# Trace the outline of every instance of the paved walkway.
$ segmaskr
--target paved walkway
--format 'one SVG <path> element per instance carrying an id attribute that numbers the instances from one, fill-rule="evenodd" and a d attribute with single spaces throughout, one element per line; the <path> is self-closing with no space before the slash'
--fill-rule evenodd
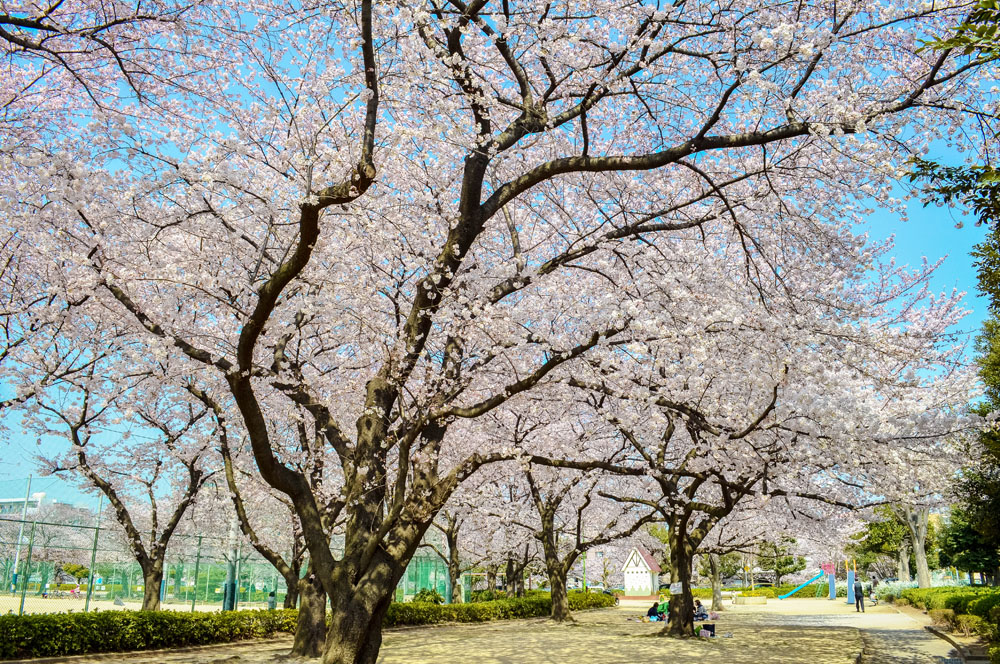
<path id="1" fill-rule="evenodd" d="M 900 611 L 890 605 L 882 604 L 877 607 L 868 607 L 866 613 L 859 613 L 842 599 L 833 602 L 822 599 L 772 600 L 764 607 L 734 606 L 730 611 L 747 615 L 745 619 L 771 624 L 854 629 L 859 631 L 864 646 L 862 660 L 863 664 L 961 664 L 961 660 L 950 644 L 923 628 L 931 622 L 926 615 L 914 609 Z"/>
<path id="2" fill-rule="evenodd" d="M 661 626 L 628 619 L 642 613 L 637 608 L 627 607 L 579 613 L 575 624 L 555 625 L 544 619 L 523 620 L 471 625 L 395 629 L 386 631 L 380 658 L 382 664 L 449 664 L 463 660 L 480 664 L 559 664 L 589 661 L 604 664 L 661 664 L 666 661 L 691 662 L 724 662 L 728 664 L 856 664 L 861 653 L 864 664 L 952 664 L 950 646 L 922 628 L 925 615 L 900 613 L 890 606 L 880 606 L 860 615 L 843 603 L 817 599 L 796 599 L 770 602 L 764 606 L 733 606 L 728 602 L 716 625 L 721 638 L 678 640 L 658 637 Z M 290 645 L 289 638 L 183 651 L 105 655 L 66 659 L 77 664 L 261 664 L 284 660 Z"/>

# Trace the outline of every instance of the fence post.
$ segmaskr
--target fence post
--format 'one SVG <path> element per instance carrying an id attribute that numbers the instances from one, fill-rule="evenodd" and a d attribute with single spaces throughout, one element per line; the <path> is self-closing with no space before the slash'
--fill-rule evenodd
<path id="1" fill-rule="evenodd" d="M 198 542 L 196 554 L 196 561 L 194 575 L 194 592 L 192 598 L 191 612 L 194 612 L 197 598 L 198 580 L 198 576 L 199 572 L 202 542 L 202 535 L 198 535 Z"/>
<path id="2" fill-rule="evenodd" d="M 103 492 L 99 497 L 99 503 L 97 513 L 97 519 L 92 548 L 92 554 L 90 564 L 90 572 L 87 595 L 85 602 L 85 612 L 89 612 L 89 608 L 93 591 L 95 575 L 96 553 L 100 528 L 101 514 L 103 503 Z"/>
<path id="3" fill-rule="evenodd" d="M 28 504 L 30 499 L 30 494 L 32 477 L 30 474 L 27 481 L 25 498 L 22 510 L 21 522 L 19 526 L 15 552 L 14 567 L 14 572 L 11 587 L 11 593 L 15 594 L 17 589 L 18 569 L 20 554 L 21 543 L 23 536 L 24 524 L 26 520 Z"/>
<path id="4" fill-rule="evenodd" d="M 241 557 L 242 541 L 240 540 L 237 544 L 236 554 L 235 577 L 235 582 L 233 588 L 233 593 L 232 610 L 236 610 L 239 602 L 239 588 L 240 582 L 239 578 L 241 570 Z"/>
<path id="5" fill-rule="evenodd" d="M 29 540 L 29 544 L 27 554 L 27 559 L 25 562 L 25 568 L 28 572 L 22 576 L 24 576 L 21 593 L 18 616 L 23 615 L 24 609 L 25 599 L 28 583 L 30 579 L 30 566 L 32 557 L 33 543 L 35 532 L 36 524 L 33 520 Z"/>

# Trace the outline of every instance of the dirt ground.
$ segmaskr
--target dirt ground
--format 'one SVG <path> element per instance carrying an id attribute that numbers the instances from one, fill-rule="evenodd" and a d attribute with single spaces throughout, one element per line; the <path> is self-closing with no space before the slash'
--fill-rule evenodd
<path id="1" fill-rule="evenodd" d="M 629 620 L 643 613 L 636 606 L 577 613 L 575 624 L 558 625 L 539 619 L 471 625 L 392 629 L 385 632 L 380 661 L 384 664 L 448 664 L 462 660 L 482 664 L 554 664 L 584 662 L 615 664 L 660 664 L 665 661 L 722 662 L 729 664 L 854 664 L 859 660 L 872 664 L 957 664 L 949 645 L 923 629 L 924 616 L 903 613 L 884 605 L 859 614 L 841 600 L 833 602 L 822 599 L 793 599 L 781 601 L 771 600 L 765 606 L 727 606 L 716 622 L 719 638 L 682 640 L 659 638 L 660 625 Z M 67 659 L 78 664 L 109 664 L 113 662 L 145 664 L 262 664 L 282 660 L 291 643 L 286 639 L 180 651 L 92 656 Z"/>
<path id="2" fill-rule="evenodd" d="M 823 599 L 791 599 L 782 601 L 770 600 L 763 606 L 734 606 L 729 601 L 715 624 L 719 638 L 678 640 L 658 637 L 662 625 L 635 621 L 643 612 L 640 607 L 624 607 L 577 613 L 575 624 L 557 625 L 544 619 L 522 620 L 483 624 L 391 629 L 386 631 L 379 660 L 384 664 L 446 664 L 469 661 L 479 664 L 555 664 L 596 661 L 605 664 L 660 664 L 665 661 L 722 662 L 729 664 L 786 664 L 790 663 L 843 664 L 899 664 L 957 664 L 961 661 L 948 644 L 923 629 L 928 618 L 915 611 L 901 612 L 890 606 L 871 607 L 861 615 L 841 600 L 833 602 Z M 65 658 L 76 664 L 223 664 L 261 664 L 289 659 L 285 657 L 292 641 L 286 639 L 184 650 Z"/>
<path id="3" fill-rule="evenodd" d="M 82 612 L 85 605 L 85 595 L 78 598 L 66 597 L 49 597 L 44 599 L 40 596 L 28 593 L 25 597 L 24 614 Z M 124 606 L 115 605 L 113 600 L 93 597 L 90 604 L 90 610 L 119 610 L 123 609 L 136 610 L 141 609 L 141 599 L 123 601 Z M 0 594 L 0 614 L 10 613 L 17 614 L 20 606 L 20 595 Z M 168 600 L 162 604 L 163 610 L 190 611 L 191 606 L 190 602 L 176 602 L 172 600 Z M 196 605 L 196 610 L 209 612 L 221 610 L 221 603 L 212 604 L 200 603 Z M 257 602 L 250 604 L 242 603 L 239 608 L 266 608 L 266 602 Z"/>

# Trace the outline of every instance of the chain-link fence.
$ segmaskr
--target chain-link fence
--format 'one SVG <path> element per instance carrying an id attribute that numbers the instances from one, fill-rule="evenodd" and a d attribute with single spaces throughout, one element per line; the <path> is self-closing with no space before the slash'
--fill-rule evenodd
<path id="1" fill-rule="evenodd" d="M 0 613 L 34 613 L 141 608 L 145 589 L 142 570 L 124 543 L 116 523 L 106 527 L 16 519 L 0 515 Z M 235 608 L 266 608 L 272 590 L 278 607 L 284 602 L 285 584 L 275 568 L 251 549 L 247 550 L 239 543 L 232 547 L 227 539 L 200 535 L 175 535 L 169 545 L 159 594 L 162 609 L 200 611 L 222 610 L 227 581 L 231 568 L 235 579 Z"/>
<path id="2" fill-rule="evenodd" d="M 94 509 L 46 499 L 44 492 L 34 492 L 35 486 L 24 480 L 0 481 L 0 615 L 141 608 L 145 589 L 142 571 L 125 540 L 122 527 L 105 512 L 100 522 L 101 503 Z M 272 604 L 282 607 L 286 593 L 285 581 L 274 567 L 252 548 L 235 537 L 197 534 L 174 534 L 168 545 L 159 595 L 162 609 L 185 611 L 214 611 L 232 603 L 235 609 L 267 608 Z M 451 592 L 446 565 L 439 555 L 420 552 L 413 558 L 396 592 L 397 601 L 407 601 L 422 589 L 433 589 L 450 602 Z M 235 602 L 228 602 L 227 579 L 237 580 L 231 585 Z M 468 583 L 462 584 L 468 602 Z"/>

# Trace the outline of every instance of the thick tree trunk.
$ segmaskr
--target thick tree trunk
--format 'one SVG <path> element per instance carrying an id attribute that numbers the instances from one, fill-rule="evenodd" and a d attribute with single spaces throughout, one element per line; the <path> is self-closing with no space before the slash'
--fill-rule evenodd
<path id="1" fill-rule="evenodd" d="M 898 551 L 897 576 L 901 582 L 911 582 L 911 576 L 909 560 L 910 553 L 908 543 L 902 543 Z"/>
<path id="2" fill-rule="evenodd" d="M 143 581 L 144 585 L 142 611 L 156 611 L 160 610 L 160 591 L 163 578 L 163 565 L 162 560 L 152 562 L 143 569 Z"/>
<path id="3" fill-rule="evenodd" d="M 321 655 L 326 637 L 326 594 L 316 576 L 311 572 L 298 582 L 298 589 L 301 600 L 297 620 L 292 651 L 292 655 L 306 657 L 317 657 Z"/>
<path id="4" fill-rule="evenodd" d="M 931 584 L 930 574 L 926 554 L 926 537 L 928 528 L 929 508 L 925 507 L 906 507 L 905 512 L 906 521 L 909 528 L 916 568 L 917 580 L 919 588 L 929 588 Z"/>
<path id="5" fill-rule="evenodd" d="M 917 576 L 918 587 L 923 588 L 931 588 L 931 581 L 924 543 L 924 541 L 914 542 L 914 554 Z"/>
<path id="6" fill-rule="evenodd" d="M 720 563 L 718 554 L 709 554 L 709 561 L 712 589 L 712 601 L 711 610 L 716 611 L 723 611 L 721 588 L 722 583 L 720 569 Z"/>
<path id="7" fill-rule="evenodd" d="M 332 614 L 333 619 L 327 637 L 322 662 L 326 664 L 376 664 L 382 640 L 382 623 L 392 598 L 396 583 L 387 577 L 387 583 L 371 582 L 363 592 L 359 592 L 335 602 Z M 373 599 L 374 603 L 369 607 L 368 602 Z"/>
<path id="8" fill-rule="evenodd" d="M 299 584 L 300 580 L 297 575 L 290 575 L 286 577 L 283 577 L 286 587 L 286 592 L 283 603 L 283 609 L 294 609 L 297 605 L 299 597 Z"/>
<path id="9" fill-rule="evenodd" d="M 566 622 L 573 621 L 569 605 L 566 581 L 567 576 L 561 565 L 557 565 L 549 568 L 548 572 L 551 590 L 551 600 L 552 606 L 550 615 L 551 619 L 557 622 Z"/>
<path id="10" fill-rule="evenodd" d="M 669 636 L 682 637 L 694 636 L 694 610 L 693 597 L 691 591 L 691 580 L 693 556 L 694 552 L 682 528 L 672 528 L 669 532 L 670 559 L 673 583 L 681 583 L 682 593 L 671 595 L 669 603 L 668 623 L 662 633 Z"/>
<path id="11" fill-rule="evenodd" d="M 487 569 L 486 576 L 487 590 L 491 592 L 496 591 L 497 567 L 495 566 L 488 566 Z"/>
<path id="12" fill-rule="evenodd" d="M 449 561 L 448 569 L 449 577 L 449 581 L 451 589 L 451 604 L 463 603 L 463 589 L 461 585 L 461 570 L 457 563 L 453 564 Z"/>
<path id="13" fill-rule="evenodd" d="M 515 573 L 515 565 L 512 557 L 508 555 L 506 562 L 505 577 L 505 592 L 508 597 L 514 597 L 516 594 Z"/>

